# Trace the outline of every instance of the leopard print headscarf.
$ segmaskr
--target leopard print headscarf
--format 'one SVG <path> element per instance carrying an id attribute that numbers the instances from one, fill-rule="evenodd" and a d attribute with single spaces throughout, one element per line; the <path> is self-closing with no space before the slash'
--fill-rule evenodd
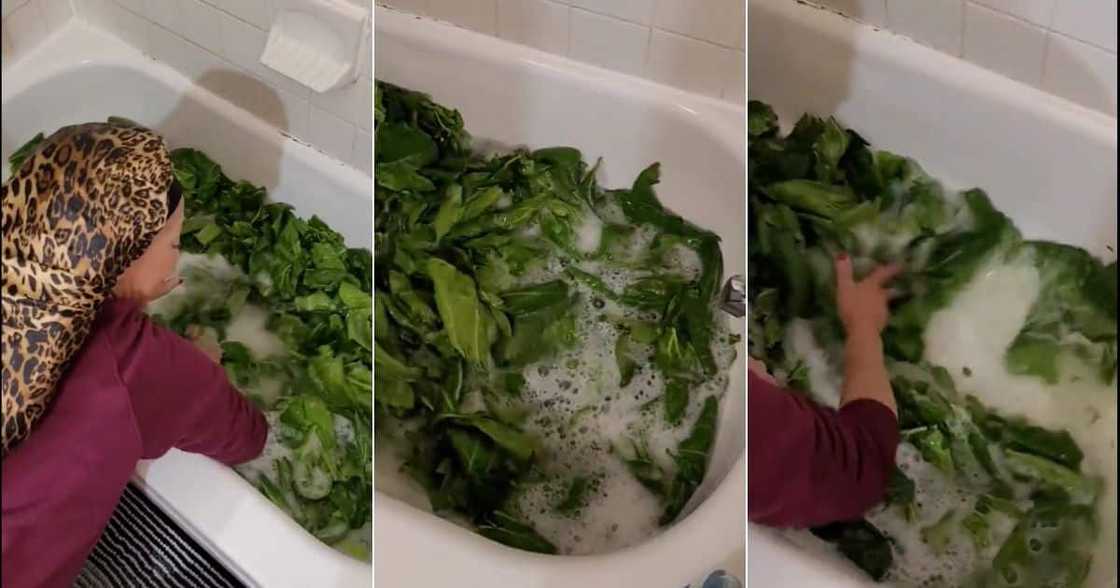
<path id="1" fill-rule="evenodd" d="M 173 179 L 170 155 L 161 137 L 146 129 L 117 123 L 92 123 L 62 128 L 40 144 L 2 188 L 2 342 L 2 446 L 4 455 L 22 441 L 45 412 L 71 359 L 84 343 L 99 308 L 112 291 L 120 274 L 146 250 L 169 216 L 167 193 Z"/>

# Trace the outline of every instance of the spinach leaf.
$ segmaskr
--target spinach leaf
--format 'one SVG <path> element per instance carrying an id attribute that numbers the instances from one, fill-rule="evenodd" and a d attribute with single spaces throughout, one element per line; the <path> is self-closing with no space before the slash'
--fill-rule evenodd
<path id="1" fill-rule="evenodd" d="M 561 461 L 528 430 L 551 426 L 549 409 L 532 405 L 540 377 L 551 369 L 594 371 L 598 366 L 581 365 L 579 342 L 598 326 L 623 333 L 614 343 L 622 387 L 628 386 L 653 349 L 653 366 L 667 382 L 664 404 L 669 424 L 683 423 L 693 390 L 718 377 L 716 303 L 724 266 L 718 238 L 662 206 L 654 190 L 661 172 L 656 162 L 640 173 L 628 190 L 603 191 L 596 179 L 597 163 L 588 166 L 579 150 L 563 146 L 476 153 L 459 114 L 419 93 L 378 81 L 375 93 L 376 155 L 374 290 L 372 307 L 353 304 L 349 292 L 323 298 L 304 292 L 298 307 L 316 315 L 341 315 L 346 340 L 356 348 L 372 348 L 376 367 L 376 416 L 391 429 L 409 431 L 402 438 L 385 440 L 403 445 L 407 472 L 424 487 L 434 512 L 465 517 L 483 535 L 519 548 L 551 553 L 556 549 L 519 518 L 522 489 L 546 477 L 571 481 L 558 512 L 571 517 L 594 484 L 595 472 L 553 471 Z M 717 400 L 709 399 L 687 442 L 678 447 L 671 472 L 635 454 L 631 471 L 666 504 L 665 525 L 677 516 L 704 476 L 714 432 Z M 338 270 L 334 263 L 313 265 L 293 252 L 294 261 L 258 263 L 278 274 L 271 282 L 300 285 L 302 272 Z M 677 252 L 700 259 L 699 273 L 682 268 Z M 625 287 L 615 293 L 604 278 L 626 275 Z M 656 253 L 642 252 L 642 238 L 658 244 Z M 362 329 L 366 315 L 375 319 L 371 334 Z M 223 231 L 205 247 L 220 246 L 226 238 Z M 292 321 L 292 335 L 312 336 Z M 325 382 L 337 369 L 316 373 Z M 602 226 L 597 245 L 588 237 Z"/>
<path id="2" fill-rule="evenodd" d="M 19 171 L 25 161 L 33 154 L 35 150 L 45 139 L 44 135 L 40 132 L 10 155 L 9 160 L 9 165 L 10 173 L 14 175 Z"/>
<path id="3" fill-rule="evenodd" d="M 223 182 L 223 175 L 220 167 L 201 152 L 194 149 L 184 148 L 174 150 L 171 154 L 174 174 L 187 197 L 187 201 L 193 204 L 204 205 L 214 197 Z"/>
<path id="4" fill-rule="evenodd" d="M 778 119 L 772 108 L 768 104 L 755 100 L 750 100 L 748 103 L 748 130 L 749 136 L 753 138 L 765 136 L 777 132 L 778 128 Z"/>
<path id="5" fill-rule="evenodd" d="M 563 498 L 554 508 L 557 513 L 571 515 L 586 505 L 589 493 L 592 489 L 592 480 L 584 476 L 576 476 L 569 483 Z"/>
<path id="6" fill-rule="evenodd" d="M 1038 586 L 1055 585 L 1075 587 L 1083 586 L 1089 571 L 1092 558 L 1091 545 L 1097 534 L 1093 511 L 1091 507 L 1058 504 L 1041 506 L 1026 513 L 1000 548 L 985 579 L 988 585 L 1004 586 L 1022 584 L 1028 582 Z"/>
<path id="7" fill-rule="evenodd" d="M 538 534 L 533 528 L 519 521 L 511 515 L 500 511 L 495 511 L 491 518 L 478 526 L 479 533 L 491 539 L 512 547 L 528 551 L 547 554 L 553 554 L 557 553 L 556 547 Z"/>
<path id="8" fill-rule="evenodd" d="M 454 266 L 438 258 L 430 258 L 427 267 L 428 276 L 433 282 L 435 298 L 441 321 L 453 347 L 466 359 L 476 364 L 482 365 L 490 363 L 490 348 L 496 336 L 493 319 L 489 311 L 478 298 L 474 282 L 471 277 L 458 271 Z"/>
<path id="9" fill-rule="evenodd" d="M 659 522 L 662 526 L 674 521 L 682 511 L 688 500 L 702 481 L 707 468 L 710 452 L 715 440 L 716 428 L 718 421 L 718 400 L 710 396 L 705 401 L 688 437 L 681 441 L 674 456 L 676 471 L 665 492 L 665 508 Z"/>

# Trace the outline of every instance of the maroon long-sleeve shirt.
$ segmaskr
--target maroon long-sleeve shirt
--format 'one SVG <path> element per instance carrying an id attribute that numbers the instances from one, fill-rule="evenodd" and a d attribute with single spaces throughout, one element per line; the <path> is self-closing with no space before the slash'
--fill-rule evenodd
<path id="1" fill-rule="evenodd" d="M 4 458 L 2 466 L 2 581 L 3 588 L 49 588 L 70 586 L 103 530 L 139 460 L 159 457 L 172 448 L 203 454 L 230 465 L 249 460 L 263 451 L 268 426 L 262 414 L 231 386 L 224 371 L 188 341 L 148 320 L 135 303 L 113 300 L 104 306 L 88 339 L 64 377 L 52 405 L 30 436 Z"/>
<path id="2" fill-rule="evenodd" d="M 815 403 L 801 395 L 784 390 L 751 372 L 748 378 L 748 518 L 753 522 L 771 526 L 804 528 L 835 522 L 857 519 L 882 499 L 893 467 L 900 438 L 896 417 L 884 404 L 870 399 L 856 400 L 845 405 L 838 411 Z"/>

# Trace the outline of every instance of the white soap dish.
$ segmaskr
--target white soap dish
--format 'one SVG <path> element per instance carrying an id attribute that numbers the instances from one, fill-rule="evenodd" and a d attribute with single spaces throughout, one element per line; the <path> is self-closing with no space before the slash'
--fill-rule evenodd
<path id="1" fill-rule="evenodd" d="M 368 14 L 366 10 L 343 0 L 275 0 L 276 12 L 260 62 L 268 67 L 320 93 L 352 83 L 358 78 L 357 66 Z"/>

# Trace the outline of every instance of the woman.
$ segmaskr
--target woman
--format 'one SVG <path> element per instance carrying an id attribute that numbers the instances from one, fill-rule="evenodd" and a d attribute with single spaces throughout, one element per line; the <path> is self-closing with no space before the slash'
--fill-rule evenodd
<path id="1" fill-rule="evenodd" d="M 175 271 L 184 206 L 163 139 L 148 130 L 113 124 L 88 124 L 63 128 L 42 143 L 3 188 L 3 342 L 2 585 L 6 588 L 69 586 L 100 535 L 139 459 L 157 458 L 171 448 L 200 453 L 230 465 L 250 460 L 261 452 L 268 432 L 265 417 L 232 387 L 219 363 L 220 350 L 205 351 L 145 318 L 143 306 L 180 285 Z"/>
<path id="2" fill-rule="evenodd" d="M 844 355 L 844 377 L 839 411 L 817 405 L 803 396 L 780 389 L 752 360 L 748 381 L 748 516 L 751 521 L 772 526 L 801 528 L 860 518 L 864 512 L 882 499 L 892 470 L 899 439 L 896 405 L 885 365 L 880 334 L 888 319 L 888 293 L 885 286 L 898 271 L 897 266 L 878 267 L 859 283 L 853 279 L 851 261 L 843 254 L 835 260 L 838 311 L 846 332 Z"/>

